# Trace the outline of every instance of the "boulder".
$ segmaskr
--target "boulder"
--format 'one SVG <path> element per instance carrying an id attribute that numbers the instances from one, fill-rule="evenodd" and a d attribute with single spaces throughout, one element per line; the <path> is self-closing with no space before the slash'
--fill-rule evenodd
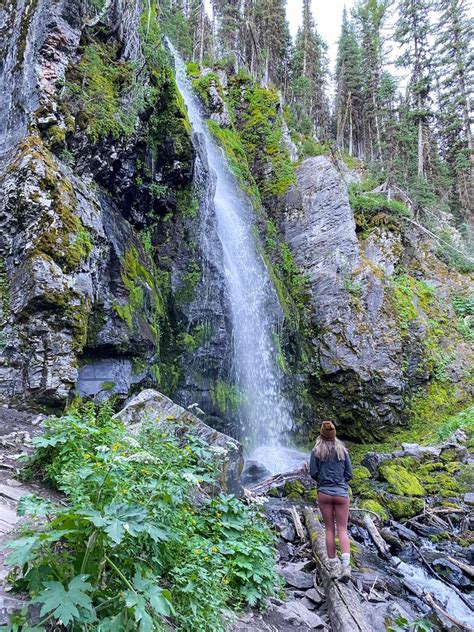
<path id="1" fill-rule="evenodd" d="M 243 466 L 242 445 L 234 439 L 210 427 L 191 413 L 158 391 L 151 389 L 146 389 L 131 399 L 122 410 L 113 417 L 119 419 L 132 430 L 138 430 L 141 424 L 146 421 L 172 427 L 175 434 L 186 442 L 186 435 L 191 434 L 199 438 L 215 452 L 215 459 L 220 471 L 219 481 L 222 488 L 230 492 L 240 492 L 240 477 Z"/>
<path id="2" fill-rule="evenodd" d="M 272 476 L 271 472 L 263 465 L 257 461 L 250 459 L 245 461 L 244 468 L 242 472 L 241 478 L 241 482 L 243 486 L 251 486 Z"/>
<path id="3" fill-rule="evenodd" d="M 286 602 L 277 608 L 277 611 L 283 616 L 284 620 L 299 625 L 305 625 L 312 629 L 318 629 L 326 627 L 323 620 L 316 614 L 308 609 L 301 600 L 297 600 Z"/>
<path id="4" fill-rule="evenodd" d="M 444 559 L 436 559 L 431 563 L 437 573 L 449 582 L 458 588 L 463 589 L 471 587 L 472 583 L 468 577 L 466 577 L 460 568 L 448 560 Z"/>
<path id="5" fill-rule="evenodd" d="M 298 589 L 303 589 L 312 588 L 314 585 L 314 579 L 312 574 L 297 569 L 291 564 L 289 564 L 280 570 L 285 580 L 287 585 L 291 586 Z"/>

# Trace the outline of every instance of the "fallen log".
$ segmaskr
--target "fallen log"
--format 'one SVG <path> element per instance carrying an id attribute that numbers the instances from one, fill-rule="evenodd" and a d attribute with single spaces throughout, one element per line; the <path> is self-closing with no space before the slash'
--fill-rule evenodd
<path id="1" fill-rule="evenodd" d="M 294 505 L 291 509 L 290 513 L 293 521 L 298 538 L 302 541 L 306 539 L 303 526 L 299 515 Z"/>
<path id="2" fill-rule="evenodd" d="M 325 545 L 324 530 L 314 511 L 309 508 L 304 508 L 305 521 L 309 534 L 313 552 L 323 584 L 332 628 L 340 632 L 376 632 L 368 623 L 362 611 L 360 601 L 354 588 L 350 585 L 334 581 L 330 576 Z"/>
<path id="3" fill-rule="evenodd" d="M 474 632 L 473 628 L 472 628 L 455 618 L 440 606 L 434 599 L 430 593 L 425 593 L 411 584 L 411 583 L 406 580 L 401 580 L 406 589 L 432 609 L 433 613 L 443 629 L 445 626 L 445 619 L 446 619 L 455 624 L 458 628 L 464 632 Z"/>
<path id="4" fill-rule="evenodd" d="M 387 559 L 391 559 L 391 555 L 387 544 L 381 535 L 375 524 L 371 518 L 368 514 L 364 514 L 363 518 L 361 519 L 351 516 L 351 521 L 361 527 L 365 528 L 380 554 L 382 558 Z"/>
<path id="5" fill-rule="evenodd" d="M 421 560 L 427 569 L 436 579 L 445 585 L 458 595 L 458 596 L 473 612 L 473 607 L 471 603 L 461 591 L 457 587 L 452 584 L 439 574 L 427 560 L 421 551 L 419 547 L 412 543 L 412 547 L 416 550 Z"/>
<path id="6" fill-rule="evenodd" d="M 287 482 L 304 479 L 309 479 L 309 475 L 306 468 L 303 467 L 298 470 L 283 474 L 277 474 L 254 485 L 250 489 L 255 494 L 263 494 L 272 488 L 283 486 Z"/>
<path id="7" fill-rule="evenodd" d="M 447 559 L 452 563 L 459 567 L 462 571 L 471 577 L 474 577 L 474 566 L 469 565 L 458 560 L 450 556 L 447 556 Z"/>

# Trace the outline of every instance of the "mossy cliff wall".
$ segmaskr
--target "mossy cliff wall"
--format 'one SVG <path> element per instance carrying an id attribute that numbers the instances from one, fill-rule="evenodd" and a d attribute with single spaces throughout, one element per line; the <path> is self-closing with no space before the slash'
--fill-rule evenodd
<path id="1" fill-rule="evenodd" d="M 0 156 L 0 233 L 1 289 L 2 293 L 0 363 L 1 399 L 45 406 L 64 405 L 78 384 L 89 394 L 110 392 L 125 396 L 137 383 L 158 385 L 170 394 L 178 380 L 179 335 L 183 326 L 173 309 L 174 297 L 186 283 L 193 256 L 184 235 L 195 212 L 192 187 L 194 153 L 186 114 L 164 49 L 154 8 L 149 21 L 140 2 L 113 1 L 105 13 L 83 2 L 58 2 L 51 5 L 40 0 L 33 3 L 12 3 L 7 7 L 8 37 L 1 39 L 5 58 L 18 61 L 6 65 L 4 79 L 11 87 L 12 103 L 2 102 L 2 152 Z M 90 368 L 81 382 L 84 364 Z"/>

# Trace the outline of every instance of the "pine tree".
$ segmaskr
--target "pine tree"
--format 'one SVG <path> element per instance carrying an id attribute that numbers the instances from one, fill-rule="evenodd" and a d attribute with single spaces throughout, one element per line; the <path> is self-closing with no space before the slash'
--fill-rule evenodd
<path id="1" fill-rule="evenodd" d="M 246 28 L 246 33 L 244 45 L 249 69 L 253 76 L 260 78 L 265 86 L 270 80 L 277 86 L 283 86 L 286 81 L 288 71 L 291 40 L 288 23 L 286 17 L 286 0 L 245 0 L 243 17 Z"/>
<path id="2" fill-rule="evenodd" d="M 361 151 L 360 146 L 363 126 L 362 113 L 362 59 L 361 52 L 354 26 L 348 17 L 346 8 L 344 8 L 342 25 L 338 45 L 338 50 L 336 66 L 336 91 L 335 108 L 336 130 L 336 141 L 339 148 L 347 147 L 349 155 L 360 155 Z"/>
<path id="3" fill-rule="evenodd" d="M 191 57 L 192 61 L 197 62 L 202 66 L 205 56 L 212 55 L 212 30 L 208 14 L 206 8 L 204 0 L 189 0 L 187 11 L 192 37 L 192 52 Z"/>
<path id="4" fill-rule="evenodd" d="M 430 78 L 431 60 L 431 52 L 429 42 L 430 29 L 429 18 L 429 7 L 428 0 L 399 0 L 399 18 L 395 35 L 396 40 L 404 47 L 404 53 L 399 59 L 399 64 L 403 67 L 408 68 L 411 73 L 408 90 L 408 94 L 411 98 L 411 106 L 417 130 L 417 173 L 419 177 L 426 176 L 425 169 L 428 152 L 428 123 L 431 113 L 429 107 L 429 101 L 431 86 Z"/>
<path id="5" fill-rule="evenodd" d="M 439 108 L 439 119 L 442 155 L 448 164 L 454 183 L 452 206 L 454 212 L 468 221 L 473 212 L 474 198 L 473 192 L 474 168 L 474 152 L 470 117 L 473 82 L 474 59 L 471 50 L 471 45 L 474 40 L 474 20 L 469 14 L 469 8 L 467 0 L 440 0 L 438 7 L 440 11 L 437 32 L 437 73 L 439 84 L 438 92 Z"/>
<path id="6" fill-rule="evenodd" d="M 363 96 L 362 100 L 364 125 L 363 134 L 364 146 L 363 157 L 373 163 L 382 159 L 382 130 L 380 92 L 381 82 L 383 70 L 382 65 L 382 39 L 381 32 L 386 18 L 390 0 L 360 0 L 352 13 L 358 24 L 361 40 L 363 79 Z"/>
<path id="7" fill-rule="evenodd" d="M 311 11 L 310 0 L 303 0 L 302 24 L 297 33 L 291 66 L 292 75 L 291 86 L 292 100 L 297 120 L 300 124 L 304 124 L 307 116 L 311 120 L 318 136 L 326 136 L 329 124 L 329 107 L 326 93 L 327 69 L 327 46 L 317 32 Z"/>
<path id="8" fill-rule="evenodd" d="M 216 28 L 216 52 L 219 57 L 224 58 L 235 58 L 236 70 L 240 67 L 241 63 L 245 61 L 241 51 L 242 33 L 243 23 L 242 25 L 241 0 L 213 0 L 212 4 Z"/>

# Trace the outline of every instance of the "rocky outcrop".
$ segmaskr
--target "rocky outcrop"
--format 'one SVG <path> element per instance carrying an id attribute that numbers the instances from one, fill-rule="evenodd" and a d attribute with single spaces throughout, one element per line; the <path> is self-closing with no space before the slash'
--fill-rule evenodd
<path id="1" fill-rule="evenodd" d="M 119 138 L 105 128 L 102 136 L 90 136 L 90 115 L 85 104 L 74 97 L 74 86 L 84 50 L 84 36 L 87 30 L 100 23 L 108 34 L 100 42 L 94 39 L 96 32 L 88 31 L 87 42 L 94 52 L 108 49 L 117 64 L 142 66 L 140 90 L 145 94 L 153 89 L 153 74 L 144 66 L 139 32 L 140 2 L 107 1 L 101 13 L 94 16 L 92 7 L 82 1 L 48 3 L 42 1 L 11 3 L 0 10 L 2 72 L 0 78 L 2 93 L 11 97 L 0 99 L 0 279 L 1 283 L 0 400 L 33 405 L 61 406 L 74 391 L 80 372 L 88 395 L 109 391 L 125 397 L 135 382 L 156 383 L 163 352 L 160 329 L 169 328 L 168 355 L 173 352 L 173 324 L 167 325 L 170 260 L 165 261 L 165 249 L 181 261 L 175 270 L 174 292 L 182 286 L 190 256 L 183 235 L 186 219 L 179 214 L 190 202 L 193 153 L 184 113 L 176 98 L 176 89 L 171 79 L 164 80 L 152 106 L 144 107 L 131 130 Z M 104 360 L 112 361 L 114 378 L 87 382 L 88 370 L 82 366 L 93 363 L 95 376 L 104 368 Z M 117 93 L 113 98 L 126 113 L 130 111 L 129 95 Z M 159 231 L 166 215 L 165 230 Z M 146 244 L 141 233 L 147 229 Z M 173 215 L 171 237 L 169 217 Z"/>
<path id="2" fill-rule="evenodd" d="M 408 398 L 419 386 L 427 384 L 433 373 L 427 343 L 434 311 L 434 297 L 437 291 L 442 292 L 442 283 L 434 279 L 433 261 L 439 273 L 446 273 L 439 262 L 430 253 L 429 245 L 419 246 L 419 235 L 402 230 L 390 230 L 382 226 L 371 231 L 364 241 L 359 241 L 345 181 L 339 168 L 327 156 L 306 159 L 296 170 L 297 184 L 287 194 L 284 227 L 285 237 L 302 272 L 307 276 L 313 323 L 318 334 L 313 340 L 314 351 L 319 360 L 319 371 L 312 388 L 321 415 L 330 415 L 340 422 L 346 435 L 361 438 L 379 436 L 388 428 L 403 422 Z M 407 288 L 393 276 L 403 267 L 413 267 L 415 278 L 401 277 Z M 461 354 L 463 366 L 467 367 L 470 356 Z M 412 312 L 407 318 L 407 306 L 402 304 L 405 296 Z M 423 291 L 432 298 L 422 301 Z M 463 343 L 458 339 L 456 343 L 462 349 Z M 417 298 L 416 289 L 421 282 Z"/>
<path id="3" fill-rule="evenodd" d="M 220 433 L 203 422 L 188 410 L 181 407 L 164 395 L 156 391 L 149 389 L 142 392 L 131 400 L 115 417 L 119 419 L 132 428 L 137 427 L 147 421 L 172 427 L 175 434 L 186 442 L 187 432 L 197 437 L 214 451 L 216 466 L 219 472 L 219 481 L 223 489 L 232 492 L 238 492 L 240 488 L 240 476 L 243 466 L 242 445 L 227 435 Z"/>

